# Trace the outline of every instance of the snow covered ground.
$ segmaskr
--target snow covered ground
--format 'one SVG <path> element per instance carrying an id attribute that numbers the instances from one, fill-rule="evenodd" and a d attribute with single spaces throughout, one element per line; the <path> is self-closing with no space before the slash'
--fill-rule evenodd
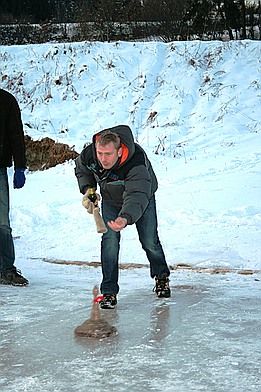
<path id="1" fill-rule="evenodd" d="M 26 133 L 35 139 L 47 136 L 75 147 L 79 153 L 86 142 L 90 142 L 94 132 L 118 124 L 128 124 L 132 129 L 136 139 L 147 151 L 159 179 L 159 189 L 156 195 L 158 204 L 160 237 L 170 264 L 185 263 L 195 266 L 228 266 L 234 268 L 261 268 L 261 216 L 260 212 L 261 178 L 260 66 L 261 46 L 259 41 L 223 42 L 123 43 L 98 43 L 52 44 L 0 47 L 1 64 L 0 86 L 13 92 L 20 104 Z M 73 170 L 74 164 L 68 163 L 41 173 L 28 173 L 26 186 L 21 190 L 13 191 L 11 217 L 15 236 L 20 236 L 17 246 L 17 257 L 41 257 L 89 261 L 99 260 L 99 237 L 95 232 L 92 219 L 83 210 Z M 146 262 L 145 255 L 138 245 L 135 228 L 130 227 L 123 232 L 121 262 Z"/>
<path id="2" fill-rule="evenodd" d="M 148 153 L 159 181 L 159 188 L 156 194 L 160 237 L 169 265 L 184 263 L 194 267 L 220 267 L 261 270 L 261 128 L 260 41 L 234 41 L 236 42 L 109 43 L 44 44 L 12 47 L 0 46 L 0 87 L 9 90 L 17 97 L 22 111 L 25 133 L 37 140 L 47 136 L 75 147 L 79 153 L 86 142 L 90 142 L 94 132 L 118 124 L 128 124 L 132 129 L 136 139 Z M 118 330 L 118 336 L 102 342 L 79 341 L 74 338 L 73 329 L 89 316 L 92 287 L 101 280 L 101 269 L 44 263 L 43 259 L 79 260 L 88 262 L 100 260 L 100 235 L 96 233 L 92 217 L 83 209 L 74 174 L 74 162 L 69 162 L 43 172 L 28 173 L 25 188 L 11 191 L 11 221 L 15 238 L 16 264 L 30 281 L 28 288 L 0 287 L 1 320 L 0 325 L 0 391 L 86 391 L 137 391 L 144 388 L 150 391 L 215 391 L 256 392 L 260 390 L 260 273 L 245 276 L 237 274 L 213 275 L 184 271 L 171 272 L 172 298 L 165 302 L 157 300 L 152 292 L 153 285 L 147 268 L 121 271 L 119 303 L 117 310 L 105 315 Z M 128 227 L 122 233 L 120 263 L 148 263 L 138 242 L 135 227 Z M 10 185 L 14 172 L 9 169 Z"/>

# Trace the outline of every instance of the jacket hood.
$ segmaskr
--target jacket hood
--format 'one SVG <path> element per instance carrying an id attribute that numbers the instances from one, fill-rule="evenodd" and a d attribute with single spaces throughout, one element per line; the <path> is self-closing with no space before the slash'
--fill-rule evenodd
<path id="1" fill-rule="evenodd" d="M 96 156 L 95 142 L 96 142 L 102 132 L 107 131 L 107 130 L 112 132 L 116 134 L 120 137 L 122 150 L 123 151 L 122 156 L 119 163 L 120 166 L 124 164 L 131 159 L 135 151 L 135 144 L 133 135 L 131 130 L 129 126 L 125 125 L 119 125 L 109 128 L 107 128 L 97 133 L 93 136 L 93 145 L 95 156 Z"/>

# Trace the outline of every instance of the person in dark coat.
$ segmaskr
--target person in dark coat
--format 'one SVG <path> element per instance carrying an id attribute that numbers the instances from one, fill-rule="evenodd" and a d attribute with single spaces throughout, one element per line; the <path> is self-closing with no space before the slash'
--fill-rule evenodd
<path id="1" fill-rule="evenodd" d="M 8 181 L 7 168 L 14 164 L 14 170 L 13 185 L 15 189 L 23 188 L 25 181 L 25 175 L 24 173 L 26 168 L 25 147 L 23 128 L 20 109 L 15 97 L 7 91 L 0 89 L 0 284 L 7 284 L 17 286 L 24 286 L 29 283 L 27 279 L 23 277 L 20 271 L 14 266 L 15 258 L 14 246 L 12 234 L 12 230 L 10 226 L 9 211 L 10 204 L 9 199 L 9 185 Z"/>
<path id="2" fill-rule="evenodd" d="M 135 224 L 142 247 L 145 251 L 150 264 L 150 276 L 155 279 L 155 291 L 158 297 L 170 297 L 169 278 L 170 272 L 166 262 L 164 253 L 158 236 L 155 194 L 158 187 L 158 182 L 150 162 L 144 150 L 135 142 L 130 128 L 126 125 L 119 125 L 94 134 L 92 144 L 85 147 L 76 160 L 75 174 L 77 178 L 80 191 L 83 195 L 83 205 L 91 212 L 90 203 L 93 203 L 93 193 L 99 187 L 102 199 L 102 216 L 109 230 L 102 235 L 101 248 L 101 258 L 103 278 L 100 287 L 103 298 L 100 304 L 101 308 L 114 308 L 117 303 L 117 295 L 119 291 L 118 278 L 118 262 L 120 242 L 120 231 L 129 225 Z M 96 192 L 96 201 L 101 197 Z"/>

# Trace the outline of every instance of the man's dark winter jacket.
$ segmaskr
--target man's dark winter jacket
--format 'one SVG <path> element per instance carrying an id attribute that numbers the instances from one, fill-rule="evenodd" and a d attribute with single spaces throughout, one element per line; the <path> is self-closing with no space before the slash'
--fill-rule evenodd
<path id="1" fill-rule="evenodd" d="M 22 122 L 21 117 L 21 113 L 17 102 L 13 95 L 6 91 L 0 89 L 0 167 L 11 167 L 14 161 L 15 168 L 26 168 L 25 147 L 24 135 Z"/>
<path id="2" fill-rule="evenodd" d="M 142 216 L 151 198 L 157 190 L 158 185 L 156 177 L 151 165 L 143 149 L 135 142 L 130 128 L 124 124 L 107 129 L 120 137 L 123 152 L 122 156 L 112 169 L 108 170 L 103 169 L 97 158 L 95 146 L 95 141 L 99 136 L 100 132 L 93 136 L 93 143 L 87 146 L 76 160 L 75 174 L 78 180 L 80 191 L 84 194 L 87 188 L 93 187 L 97 188 L 97 184 L 99 185 L 101 194 L 104 202 L 120 208 L 119 216 L 123 217 L 127 219 L 128 224 L 133 224 Z"/>

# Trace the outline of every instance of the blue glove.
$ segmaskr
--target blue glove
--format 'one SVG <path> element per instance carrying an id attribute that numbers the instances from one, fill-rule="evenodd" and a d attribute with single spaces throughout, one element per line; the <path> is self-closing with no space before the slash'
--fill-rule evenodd
<path id="1" fill-rule="evenodd" d="M 15 189 L 19 189 L 23 187 L 25 183 L 25 175 L 24 173 L 25 169 L 17 168 L 16 168 L 14 173 L 13 184 Z"/>

